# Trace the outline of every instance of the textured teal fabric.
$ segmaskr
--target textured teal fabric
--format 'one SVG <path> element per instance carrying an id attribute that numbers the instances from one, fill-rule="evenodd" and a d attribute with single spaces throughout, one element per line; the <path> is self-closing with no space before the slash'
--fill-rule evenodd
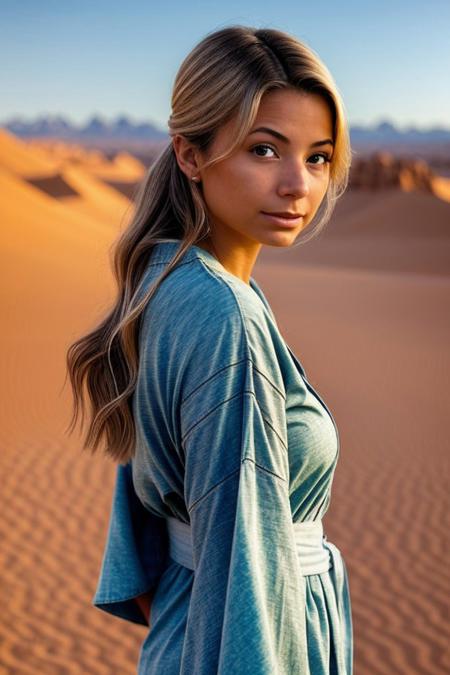
<path id="1" fill-rule="evenodd" d="M 164 281 L 146 308 L 141 322 L 139 376 L 132 402 L 137 431 L 136 455 L 130 463 L 118 467 L 102 566 L 93 605 L 127 620 L 145 624 L 133 597 L 154 588 L 150 625 L 139 654 L 138 675 L 295 675 L 353 675 L 353 636 L 349 584 L 345 563 L 339 549 L 325 538 L 323 543 L 331 552 L 333 567 L 325 573 L 302 576 L 293 533 L 293 522 L 321 519 L 328 509 L 333 477 L 339 453 L 339 439 L 335 422 L 327 406 L 308 382 L 304 368 L 283 339 L 268 301 L 254 278 L 249 285 L 227 271 L 215 257 L 200 247 L 192 246 Z M 191 524 L 195 572 L 170 559 L 167 553 L 166 515 Z M 156 244 L 142 283 L 141 292 L 159 276 L 181 243 L 176 239 Z"/>

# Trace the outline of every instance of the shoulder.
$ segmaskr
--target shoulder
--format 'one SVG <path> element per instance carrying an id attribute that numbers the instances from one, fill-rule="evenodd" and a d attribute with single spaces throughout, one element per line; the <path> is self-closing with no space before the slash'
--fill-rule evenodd
<path id="1" fill-rule="evenodd" d="M 151 302 L 150 312 L 162 323 L 167 321 L 170 325 L 175 324 L 181 329 L 181 325 L 189 325 L 191 331 L 196 329 L 202 331 L 207 327 L 219 329 L 222 324 L 242 331 L 254 324 L 261 324 L 269 316 L 264 303 L 253 288 L 230 273 L 223 273 L 210 267 L 199 258 L 194 258 L 187 262 L 178 264 L 162 282 L 155 297 Z M 159 265 L 152 275 L 152 283 L 163 271 L 163 267 Z"/>
<path id="2" fill-rule="evenodd" d="M 151 350 L 157 349 L 160 356 L 171 362 L 174 367 L 184 367 L 188 363 L 204 370 L 203 361 L 207 361 L 219 369 L 233 363 L 248 360 L 267 372 L 276 357 L 274 343 L 278 338 L 278 332 L 270 311 L 255 290 L 233 275 L 211 268 L 198 257 L 187 262 L 178 264 L 163 281 L 145 311 L 144 344 Z M 163 271 L 164 267 L 157 264 L 151 275 L 151 284 Z"/>

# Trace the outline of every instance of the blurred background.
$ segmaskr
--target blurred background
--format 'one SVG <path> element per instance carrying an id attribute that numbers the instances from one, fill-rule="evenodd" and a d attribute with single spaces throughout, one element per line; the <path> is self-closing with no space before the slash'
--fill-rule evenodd
<path id="1" fill-rule="evenodd" d="M 111 248 L 130 217 L 133 196 L 148 167 L 167 142 L 171 89 L 177 69 L 191 48 L 207 33 L 235 23 L 286 30 L 313 48 L 329 68 L 343 97 L 349 122 L 354 156 L 349 188 L 338 204 L 328 227 L 313 241 L 291 250 L 263 249 L 253 273 L 271 303 L 283 335 L 302 363 L 311 382 L 332 410 L 340 432 L 341 452 L 324 526 L 328 539 L 340 548 L 348 567 L 354 623 L 355 675 L 431 675 L 450 672 L 449 637 L 450 569 L 448 565 L 449 499 L 448 419 L 449 415 L 450 179 L 450 4 L 444 1 L 308 3 L 287 1 L 270 6 L 251 0 L 214 5 L 206 2 L 70 2 L 0 2 L 0 144 L 1 286 L 2 320 L 0 366 L 3 378 L 0 418 L 2 612 L 0 620 L 0 673 L 43 674 L 133 674 L 146 627 L 126 623 L 91 606 L 106 535 L 115 469 L 112 461 L 82 451 L 82 432 L 66 435 L 73 400 L 65 379 L 65 355 L 69 344 L 96 324 L 112 302 L 116 290 L 111 268 Z"/>

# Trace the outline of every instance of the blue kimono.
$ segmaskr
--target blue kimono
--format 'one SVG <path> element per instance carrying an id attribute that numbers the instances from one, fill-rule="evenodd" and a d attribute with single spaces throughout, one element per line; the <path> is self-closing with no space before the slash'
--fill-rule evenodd
<path id="1" fill-rule="evenodd" d="M 138 381 L 132 400 L 137 435 L 136 454 L 130 462 L 118 465 L 109 528 L 94 605 L 123 619 L 147 625 L 134 597 L 154 589 L 149 628 L 139 654 L 138 675 L 353 675 L 353 637 L 349 585 L 345 563 L 339 549 L 324 537 L 323 545 L 329 550 L 332 567 L 323 573 L 302 575 L 293 533 L 293 522 L 320 520 L 328 510 L 332 481 L 339 453 L 339 436 L 331 412 L 308 382 L 303 367 L 283 339 L 268 301 L 253 277 L 249 285 L 227 271 L 213 255 L 198 246 L 191 246 L 145 307 L 140 328 Z M 191 525 L 195 572 L 168 556 L 166 516 Z M 140 290 L 147 290 L 179 248 L 179 240 L 160 241 L 153 250 Z"/>

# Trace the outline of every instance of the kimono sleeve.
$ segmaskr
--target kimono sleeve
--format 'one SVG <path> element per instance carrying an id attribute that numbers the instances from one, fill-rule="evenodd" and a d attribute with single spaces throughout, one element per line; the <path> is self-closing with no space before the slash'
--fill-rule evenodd
<path id="1" fill-rule="evenodd" d="M 126 465 L 118 464 L 110 514 L 109 524 L 100 573 L 95 594 L 91 603 L 98 608 L 130 622 L 147 625 L 144 617 L 134 597 L 153 589 L 165 568 L 167 551 L 167 530 L 164 519 L 158 517 L 146 509 L 135 493 L 133 485 L 131 460 Z"/>
<path id="2" fill-rule="evenodd" d="M 219 367 L 205 382 L 186 397 L 182 407 L 183 443 L 186 462 L 185 496 L 190 518 L 195 568 L 180 673 L 202 675 L 238 673 L 256 675 L 291 675 L 295 673 L 309 673 L 307 653 L 305 587 L 296 550 L 289 494 L 289 465 L 287 448 L 286 399 L 276 355 L 261 327 L 245 330 L 244 348 L 239 358 L 225 365 L 220 364 L 221 343 L 216 341 L 214 351 L 204 347 L 201 353 L 211 369 L 211 359 Z"/>

